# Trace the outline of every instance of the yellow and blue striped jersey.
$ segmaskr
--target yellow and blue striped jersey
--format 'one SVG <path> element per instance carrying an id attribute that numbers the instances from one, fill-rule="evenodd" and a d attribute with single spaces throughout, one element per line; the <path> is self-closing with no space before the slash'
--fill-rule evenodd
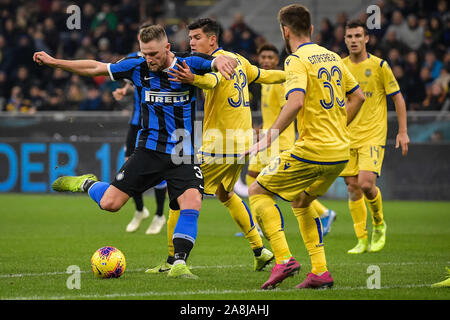
<path id="1" fill-rule="evenodd" d="M 278 117 L 280 113 L 286 102 L 285 97 L 285 83 L 279 84 L 261 84 L 261 110 L 263 123 L 262 124 L 262 130 L 266 131 L 270 128 Z M 278 144 L 280 151 L 288 150 L 294 145 L 295 141 L 295 126 L 293 121 L 280 135 Z"/>
<path id="2" fill-rule="evenodd" d="M 285 60 L 286 84 L 286 100 L 293 91 L 301 91 L 305 94 L 303 106 L 297 115 L 297 127 L 299 135 L 292 152 L 298 159 L 315 163 L 336 163 L 349 161 L 349 134 L 347 126 L 347 116 L 345 106 L 345 96 L 358 88 L 358 84 L 338 55 L 310 41 L 299 46 L 296 51 Z"/>
<path id="3" fill-rule="evenodd" d="M 361 62 L 357 63 L 353 63 L 349 57 L 344 58 L 343 62 L 358 81 L 365 95 L 366 99 L 359 112 L 349 126 L 351 143 L 351 148 L 357 148 L 366 144 L 381 145 L 385 145 L 387 133 L 387 101 L 386 96 L 391 96 L 401 92 L 398 83 L 392 71 L 387 62 L 375 56 L 368 54 L 368 58 Z"/>
<path id="4" fill-rule="evenodd" d="M 231 80 L 227 80 L 219 73 L 208 73 L 203 76 L 195 76 L 194 84 L 204 90 L 205 96 L 204 116 L 203 125 L 202 146 L 200 152 L 205 155 L 222 155 L 234 157 L 240 156 L 253 142 L 253 138 L 252 119 L 250 107 L 248 85 L 253 82 L 264 83 L 281 83 L 285 81 L 285 75 L 283 71 L 277 70 L 267 70 L 261 69 L 253 65 L 245 58 L 237 54 L 219 48 L 213 52 L 212 56 L 225 55 L 235 58 L 239 62 L 237 66 Z"/>

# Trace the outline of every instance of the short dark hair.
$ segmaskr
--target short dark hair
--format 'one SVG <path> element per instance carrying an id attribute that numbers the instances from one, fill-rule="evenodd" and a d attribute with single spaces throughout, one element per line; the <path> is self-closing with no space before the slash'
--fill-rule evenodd
<path id="1" fill-rule="evenodd" d="M 278 14 L 278 19 L 281 25 L 289 28 L 295 35 L 300 36 L 310 36 L 311 24 L 311 15 L 309 11 L 305 6 L 298 4 L 292 4 L 282 8 Z"/>
<path id="2" fill-rule="evenodd" d="M 279 52 L 277 48 L 272 44 L 268 43 L 264 43 L 258 48 L 257 53 L 258 55 L 262 53 L 264 51 L 273 51 L 278 57 L 279 53 Z"/>
<path id="3" fill-rule="evenodd" d="M 140 40 L 144 43 L 147 43 L 153 40 L 158 40 L 167 39 L 167 36 L 165 31 L 163 27 L 159 25 L 151 25 L 140 30 L 139 35 Z"/>
<path id="4" fill-rule="evenodd" d="M 201 28 L 203 32 L 209 36 L 216 35 L 214 36 L 219 37 L 220 29 L 220 25 L 214 20 L 210 18 L 201 18 L 194 21 L 188 25 L 188 30 L 193 30 Z"/>
<path id="5" fill-rule="evenodd" d="M 368 31 L 366 24 L 360 20 L 350 20 L 352 21 L 348 21 L 345 26 L 345 30 L 355 28 L 361 27 L 362 29 L 363 27 L 364 35 L 368 35 L 369 34 Z"/>

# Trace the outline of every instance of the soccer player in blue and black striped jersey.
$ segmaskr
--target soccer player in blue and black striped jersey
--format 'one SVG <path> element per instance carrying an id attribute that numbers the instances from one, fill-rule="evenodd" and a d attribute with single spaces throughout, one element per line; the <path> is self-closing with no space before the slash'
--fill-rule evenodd
<path id="1" fill-rule="evenodd" d="M 100 182 L 91 174 L 73 177 L 61 177 L 54 181 L 52 187 L 56 191 L 86 192 L 102 209 L 113 212 L 118 211 L 135 193 L 141 193 L 163 181 L 167 181 L 171 209 L 180 210 L 180 216 L 173 235 L 174 255 L 174 263 L 167 277 L 177 277 L 196 278 L 185 264 L 197 236 L 197 224 L 203 191 L 203 177 L 200 167 L 195 164 L 194 142 L 195 94 L 193 85 L 170 82 L 167 72 L 171 69 L 177 70 L 180 65 L 185 64 L 191 68 L 194 73 L 201 74 L 212 71 L 220 71 L 228 80 L 237 65 L 237 60 L 224 56 L 214 57 L 198 54 L 175 55 L 170 49 L 170 45 L 164 30 L 160 25 L 153 25 L 140 31 L 139 47 L 144 57 L 128 57 L 112 65 L 92 60 L 66 60 L 56 59 L 43 52 L 36 52 L 33 57 L 35 62 L 82 75 L 90 76 L 109 75 L 112 80 L 127 79 L 132 81 L 141 98 L 142 128 L 138 134 L 136 149 L 119 171 L 112 183 Z"/>
<path id="2" fill-rule="evenodd" d="M 141 127 L 141 100 L 137 90 L 134 90 L 134 96 L 131 115 L 129 121 L 129 126 L 126 139 L 125 150 L 125 161 L 129 158 L 135 149 L 137 135 Z M 151 223 L 145 233 L 148 234 L 158 234 L 166 222 L 166 219 L 164 215 L 164 206 L 166 195 L 167 185 L 166 181 L 163 181 L 153 188 L 156 201 L 156 211 Z M 128 224 L 126 228 L 126 232 L 135 232 L 139 227 L 142 221 L 150 216 L 148 209 L 144 206 L 143 195 L 142 193 L 133 195 L 136 210 L 132 219 Z M 126 85 L 113 91 L 113 96 L 118 102 L 126 95 L 129 90 L 133 90 L 133 83 L 129 80 L 125 80 Z M 135 57 L 142 56 L 142 54 L 139 50 L 128 55 L 127 57 Z M 152 24 L 147 22 L 143 24 L 139 27 L 139 31 L 147 27 Z M 138 31 L 137 39 L 139 42 L 139 33 Z"/>

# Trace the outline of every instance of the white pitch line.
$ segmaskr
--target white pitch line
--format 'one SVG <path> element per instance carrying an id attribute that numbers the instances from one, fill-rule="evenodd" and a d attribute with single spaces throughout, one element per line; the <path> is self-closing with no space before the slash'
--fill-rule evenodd
<path id="1" fill-rule="evenodd" d="M 450 265 L 450 261 L 444 262 L 427 261 L 423 262 L 416 261 L 418 262 L 363 262 L 347 263 L 331 264 L 330 266 L 362 265 L 364 266 L 375 265 L 390 265 L 397 266 L 410 265 L 439 264 L 443 264 Z M 32 277 L 48 276 L 59 275 L 67 275 L 68 273 L 61 271 L 54 272 L 34 273 L 3 274 L 0 274 L 0 278 L 9 278 Z M 253 267 L 250 265 L 241 264 L 239 265 L 214 265 L 210 266 L 206 265 L 201 266 L 190 266 L 191 269 L 225 269 Z M 140 268 L 136 269 L 126 269 L 126 272 L 142 272 L 148 269 L 146 268 Z M 91 272 L 91 270 L 81 270 L 80 273 L 87 273 Z"/>
<path id="2" fill-rule="evenodd" d="M 180 291 L 158 292 L 152 291 L 137 293 L 120 293 L 100 295 L 96 294 L 49 296 L 8 297 L 0 297 L 0 300 L 55 300 L 78 299 L 105 299 L 120 298 L 143 297 L 150 297 L 155 296 L 159 297 L 164 296 L 177 296 L 192 295 L 196 296 L 209 295 L 245 294 L 263 293 L 262 294 L 277 292 L 281 293 L 296 292 L 300 292 L 300 289 L 282 289 L 278 288 L 274 290 L 263 290 L 259 289 L 243 290 L 210 290 L 188 291 Z M 366 290 L 376 292 L 379 290 L 400 289 L 408 289 L 424 287 L 430 287 L 432 284 L 410 284 L 412 285 L 383 286 L 379 289 L 369 289 L 363 286 L 357 287 L 333 287 L 330 291 L 347 291 Z"/>

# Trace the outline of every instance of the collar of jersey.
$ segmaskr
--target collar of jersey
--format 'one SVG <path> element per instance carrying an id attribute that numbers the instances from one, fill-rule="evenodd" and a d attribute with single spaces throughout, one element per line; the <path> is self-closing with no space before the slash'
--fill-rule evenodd
<path id="1" fill-rule="evenodd" d="M 164 72 L 169 72 L 172 67 L 173 69 L 176 64 L 177 60 L 177 59 L 175 56 L 174 59 L 171 65 L 171 66 L 168 67 L 168 68 L 161 70 Z"/>
<path id="2" fill-rule="evenodd" d="M 217 52 L 217 51 L 222 50 L 224 49 L 221 47 L 219 47 L 210 54 L 213 55 Z"/>
<path id="3" fill-rule="evenodd" d="M 297 49 L 297 50 L 301 47 L 307 45 L 315 44 L 312 42 L 306 42 L 308 43 L 304 43 L 298 46 Z"/>

